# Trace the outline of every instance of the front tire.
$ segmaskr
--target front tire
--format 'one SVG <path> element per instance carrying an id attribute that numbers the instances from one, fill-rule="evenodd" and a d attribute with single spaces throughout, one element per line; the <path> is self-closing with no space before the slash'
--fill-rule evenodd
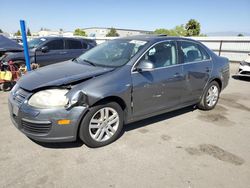
<path id="1" fill-rule="evenodd" d="M 109 103 L 98 104 L 100 105 L 93 106 L 85 116 L 82 121 L 81 126 L 80 124 L 79 136 L 82 141 L 88 146 L 92 148 L 101 147 L 109 144 L 115 141 L 119 136 L 122 130 L 123 126 L 123 111 L 119 104 L 118 104 L 114 102 L 107 102 Z"/>
<path id="2" fill-rule="evenodd" d="M 219 82 L 213 81 L 206 87 L 205 91 L 202 96 L 200 101 L 197 106 L 199 109 L 206 110 L 212 110 L 216 105 L 219 99 L 220 91 L 220 87 L 218 83 Z"/>

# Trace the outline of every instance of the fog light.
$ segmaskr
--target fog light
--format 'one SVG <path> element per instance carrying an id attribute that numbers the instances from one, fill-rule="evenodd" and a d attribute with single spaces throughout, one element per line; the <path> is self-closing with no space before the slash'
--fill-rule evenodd
<path id="1" fill-rule="evenodd" d="M 65 119 L 61 119 L 63 120 L 58 120 L 57 123 L 59 125 L 67 125 L 71 123 L 71 120 Z"/>

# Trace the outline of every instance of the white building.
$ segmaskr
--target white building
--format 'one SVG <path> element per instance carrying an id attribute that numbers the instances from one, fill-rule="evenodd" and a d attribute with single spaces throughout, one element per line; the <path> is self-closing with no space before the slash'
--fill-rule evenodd
<path id="1" fill-rule="evenodd" d="M 110 30 L 110 28 L 100 27 L 91 27 L 89 28 L 84 28 L 83 30 L 86 32 L 87 36 L 94 37 L 105 37 L 108 33 Z M 139 35 L 152 33 L 152 31 L 138 30 L 127 29 L 123 29 L 115 28 L 120 37 L 123 37 L 135 35 Z"/>
<path id="2" fill-rule="evenodd" d="M 45 30 L 41 30 L 37 32 L 32 32 L 32 36 L 37 37 L 53 36 L 60 36 L 69 37 L 73 37 L 73 32 L 69 31 L 57 31 Z"/>

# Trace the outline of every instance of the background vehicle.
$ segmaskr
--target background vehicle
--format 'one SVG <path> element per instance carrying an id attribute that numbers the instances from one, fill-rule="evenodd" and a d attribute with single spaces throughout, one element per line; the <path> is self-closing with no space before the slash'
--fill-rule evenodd
<path id="1" fill-rule="evenodd" d="M 15 82 L 19 77 L 18 67 L 15 66 L 11 61 L 9 62 L 2 62 L 2 58 L 3 60 L 5 58 L 7 53 L 22 52 L 23 50 L 22 46 L 18 44 L 14 41 L 2 35 L 0 35 L 0 90 L 9 90 L 13 86 Z"/>
<path id="2" fill-rule="evenodd" d="M 28 42 L 29 49 L 30 61 L 32 63 L 38 64 L 40 67 L 67 60 L 78 57 L 80 55 L 90 49 L 96 45 L 96 43 L 94 40 L 78 38 L 55 37 L 44 37 L 40 38 L 37 38 L 32 40 Z M 21 64 L 25 64 L 25 60 L 23 52 L 19 52 L 21 53 L 8 53 L 7 56 L 1 61 L 9 62 L 7 61 L 12 61 L 16 64 L 21 65 Z"/>
<path id="3" fill-rule="evenodd" d="M 229 60 L 218 56 L 202 44 L 194 40 L 176 37 L 151 36 L 147 35 L 116 39 L 99 45 L 73 60 L 49 66 L 25 75 L 19 81 L 9 96 L 9 108 L 13 124 L 26 135 L 36 140 L 46 142 L 73 141 L 79 136 L 89 147 L 98 147 L 106 145 L 118 138 L 124 123 L 132 122 L 152 116 L 196 104 L 202 110 L 212 110 L 218 102 L 220 92 L 227 86 L 229 78 Z"/>
<path id="4" fill-rule="evenodd" d="M 21 38 L 12 38 L 10 39 L 21 45 L 23 45 L 23 42 Z"/>
<path id="5" fill-rule="evenodd" d="M 249 53 L 247 59 L 241 62 L 239 67 L 239 71 L 236 76 L 246 77 L 250 77 L 250 55 Z"/>

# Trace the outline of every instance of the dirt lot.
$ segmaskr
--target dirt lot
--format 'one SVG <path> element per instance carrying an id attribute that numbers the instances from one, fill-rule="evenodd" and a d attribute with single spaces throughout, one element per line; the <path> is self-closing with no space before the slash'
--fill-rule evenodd
<path id="1" fill-rule="evenodd" d="M 83 187 L 87 188 L 94 187 L 191 187 L 206 187 L 227 187 L 249 187 L 250 181 L 250 81 L 231 79 L 228 87 L 223 92 L 217 106 L 213 111 L 205 112 L 191 108 L 187 108 L 128 125 L 122 137 L 111 145 L 97 149 L 90 149 L 80 142 L 59 144 L 37 144 L 26 137 L 15 128 L 10 121 L 7 108 L 7 93 L 0 92 L 0 187 Z M 232 64 L 232 72 L 236 71 L 236 65 Z"/>

